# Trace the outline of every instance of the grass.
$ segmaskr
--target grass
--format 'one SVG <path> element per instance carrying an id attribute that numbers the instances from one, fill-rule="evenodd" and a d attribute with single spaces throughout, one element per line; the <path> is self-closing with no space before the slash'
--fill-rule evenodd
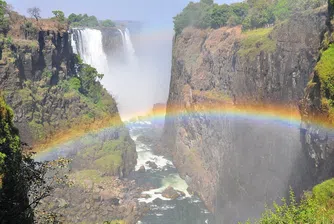
<path id="1" fill-rule="evenodd" d="M 97 184 L 102 182 L 103 180 L 103 178 L 98 170 L 94 170 L 92 169 L 90 170 L 83 170 L 76 172 L 72 174 L 71 173 L 70 179 L 73 179 L 75 183 L 76 184 L 81 186 L 86 187 L 85 181 L 88 180 L 92 181 L 92 182 Z"/>
<path id="2" fill-rule="evenodd" d="M 116 151 L 112 152 L 108 153 L 109 154 L 98 159 L 94 162 L 98 169 L 102 171 L 103 172 L 111 172 L 112 174 L 116 174 L 117 172 L 117 171 L 122 164 L 122 152 L 120 151 Z"/>
<path id="3" fill-rule="evenodd" d="M 247 31 L 243 33 L 241 41 L 241 46 L 239 51 L 238 52 L 239 55 L 243 57 L 254 58 L 262 52 L 262 51 L 267 52 L 274 52 L 276 49 L 276 42 L 274 39 L 270 38 L 270 34 L 272 33 L 273 29 L 273 27 L 269 28 L 263 28 Z"/>
<path id="4" fill-rule="evenodd" d="M 323 96 L 329 99 L 334 99 L 334 44 L 330 44 L 328 49 L 323 52 L 320 59 L 315 68 L 316 71 L 321 81 L 322 88 L 322 92 Z"/>

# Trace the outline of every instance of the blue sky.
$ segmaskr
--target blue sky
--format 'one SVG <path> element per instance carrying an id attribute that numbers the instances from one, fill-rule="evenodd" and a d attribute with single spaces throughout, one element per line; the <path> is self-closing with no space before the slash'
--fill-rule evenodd
<path id="1" fill-rule="evenodd" d="M 181 11 L 187 4 L 190 0 L 58 0 L 54 1 L 40 0 L 7 0 L 7 2 L 13 5 L 14 9 L 22 14 L 26 14 L 26 9 L 35 6 L 39 7 L 42 11 L 42 17 L 49 17 L 52 15 L 51 10 L 63 10 L 67 16 L 71 13 L 85 13 L 96 16 L 100 19 L 108 19 L 106 18 L 125 20 L 137 20 L 145 22 L 151 22 L 156 24 L 171 25 L 172 23 L 172 17 Z M 217 3 L 229 3 L 237 0 L 216 0 Z"/>

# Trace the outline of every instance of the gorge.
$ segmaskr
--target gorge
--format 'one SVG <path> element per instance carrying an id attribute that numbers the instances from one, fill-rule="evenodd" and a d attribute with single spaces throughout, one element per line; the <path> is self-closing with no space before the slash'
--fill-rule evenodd
<path id="1" fill-rule="evenodd" d="M 7 195 L 15 195 L 13 203 L 19 204 L 14 192 L 18 191 L 23 204 L 32 199 L 25 196 L 10 175 L 13 167 L 21 172 L 20 164 L 29 164 L 24 156 L 30 145 L 36 153 L 32 156 L 39 163 L 68 158 L 70 164 L 60 171 L 67 183 L 56 183 L 36 207 L 35 215 L 23 215 L 21 220 L 36 219 L 38 223 L 49 223 L 50 218 L 63 223 L 197 223 L 224 223 L 255 222 L 263 215 L 258 223 L 316 223 L 321 215 L 329 223 L 333 222 L 334 169 L 333 96 L 334 59 L 333 48 L 333 1 L 320 1 L 306 9 L 294 8 L 282 17 L 278 14 L 281 1 L 265 2 L 273 5 L 273 21 L 269 19 L 264 24 L 254 25 L 258 21 L 243 14 L 261 13 L 256 7 L 265 3 L 258 1 L 219 5 L 210 0 L 203 0 L 189 5 L 174 18 L 174 35 L 148 32 L 144 24 L 126 22 L 98 21 L 93 25 L 87 25 L 85 19 L 93 17 L 72 14 L 67 18 L 29 19 L 11 10 L 5 11 L 11 27 L 0 38 L 0 168 L 1 180 L 0 222 L 9 223 L 16 215 L 9 209 L 11 201 Z M 287 211 L 282 197 L 290 199 Z M 275 203 L 283 204 L 280 214 Z M 227 6 L 229 18 L 224 18 Z M 45 177 L 54 175 L 51 170 Z M 240 14 L 243 22 L 237 21 Z"/>

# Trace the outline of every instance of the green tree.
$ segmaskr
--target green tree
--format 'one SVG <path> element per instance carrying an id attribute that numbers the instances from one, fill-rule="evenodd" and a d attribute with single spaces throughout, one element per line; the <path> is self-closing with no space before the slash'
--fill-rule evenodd
<path id="1" fill-rule="evenodd" d="M 64 12 L 63 12 L 59 10 L 54 10 L 56 11 L 52 11 L 52 12 L 57 20 L 60 22 L 64 22 L 65 20 L 65 16 Z"/>
<path id="2" fill-rule="evenodd" d="M 228 25 L 227 24 L 228 19 L 229 20 L 231 12 L 230 10 L 230 6 L 226 4 L 221 4 L 223 5 L 215 5 L 211 10 L 209 15 L 210 19 L 210 24 L 212 28 L 217 28 Z"/>
<path id="3" fill-rule="evenodd" d="M 209 11 L 213 5 L 212 6 L 211 1 L 201 1 L 197 3 L 191 2 L 184 8 L 182 12 L 173 18 L 174 20 L 174 30 L 176 34 L 177 34 L 181 33 L 184 28 L 188 26 L 193 26 L 199 28 L 206 28 L 210 26 L 210 22 Z"/>
<path id="4" fill-rule="evenodd" d="M 254 0 L 249 2 L 251 7 L 248 15 L 243 22 L 243 29 L 259 28 L 263 27 L 267 24 L 271 24 L 275 22 L 275 17 L 272 10 L 273 9 L 269 1 L 265 0 Z"/>
<path id="5" fill-rule="evenodd" d="M 20 223 L 32 223 L 33 219 L 33 213 L 30 206 L 28 195 L 29 187 L 24 177 L 23 165 L 24 159 L 22 155 L 22 151 L 20 145 L 20 140 L 18 135 L 18 131 L 14 126 L 12 121 L 13 119 L 13 112 L 6 104 L 3 98 L 0 96 L 0 156 L 1 160 L 0 167 L 0 175 L 2 178 L 2 188 L 0 188 L 0 223 L 12 223 L 13 219 Z"/>
<path id="6" fill-rule="evenodd" d="M 109 19 L 101 21 L 101 26 L 104 27 L 115 27 L 115 23 Z"/>
<path id="7" fill-rule="evenodd" d="M 6 35 L 9 30 L 9 22 L 8 18 L 6 18 L 7 9 L 7 5 L 6 1 L 0 0 L 0 33 L 5 33 Z"/>
<path id="8" fill-rule="evenodd" d="M 233 26 L 237 25 L 242 24 L 242 23 L 247 16 L 248 14 L 249 9 L 249 5 L 246 3 L 242 2 L 240 3 L 235 3 L 230 5 L 230 17 L 227 23 L 228 25 Z"/>

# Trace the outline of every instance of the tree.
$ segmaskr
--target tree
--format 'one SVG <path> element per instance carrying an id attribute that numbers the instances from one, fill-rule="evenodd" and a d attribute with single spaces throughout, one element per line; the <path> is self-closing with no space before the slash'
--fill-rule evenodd
<path id="1" fill-rule="evenodd" d="M 226 4 L 222 4 L 224 5 L 216 5 L 211 9 L 210 14 L 210 24 L 212 28 L 218 28 L 227 25 L 227 22 L 230 17 L 230 6 Z"/>
<path id="2" fill-rule="evenodd" d="M 9 30 L 9 21 L 7 17 L 6 19 L 6 14 L 8 13 L 7 10 L 7 5 L 6 1 L 0 0 L 0 33 L 4 33 L 6 34 Z"/>
<path id="3" fill-rule="evenodd" d="M 59 10 L 54 10 L 56 11 L 52 11 L 52 12 L 57 20 L 60 22 L 64 22 L 65 21 L 65 17 L 64 12 L 63 12 Z"/>
<path id="4" fill-rule="evenodd" d="M 41 18 L 40 14 L 41 10 L 40 9 L 36 7 L 31 7 L 33 8 L 28 8 L 27 13 L 28 11 L 28 15 L 29 13 L 31 17 L 34 17 L 38 22 L 38 18 L 39 19 Z"/>
<path id="5" fill-rule="evenodd" d="M 112 21 L 108 19 L 106 20 L 101 21 L 101 26 L 104 27 L 115 27 L 115 23 Z"/>

